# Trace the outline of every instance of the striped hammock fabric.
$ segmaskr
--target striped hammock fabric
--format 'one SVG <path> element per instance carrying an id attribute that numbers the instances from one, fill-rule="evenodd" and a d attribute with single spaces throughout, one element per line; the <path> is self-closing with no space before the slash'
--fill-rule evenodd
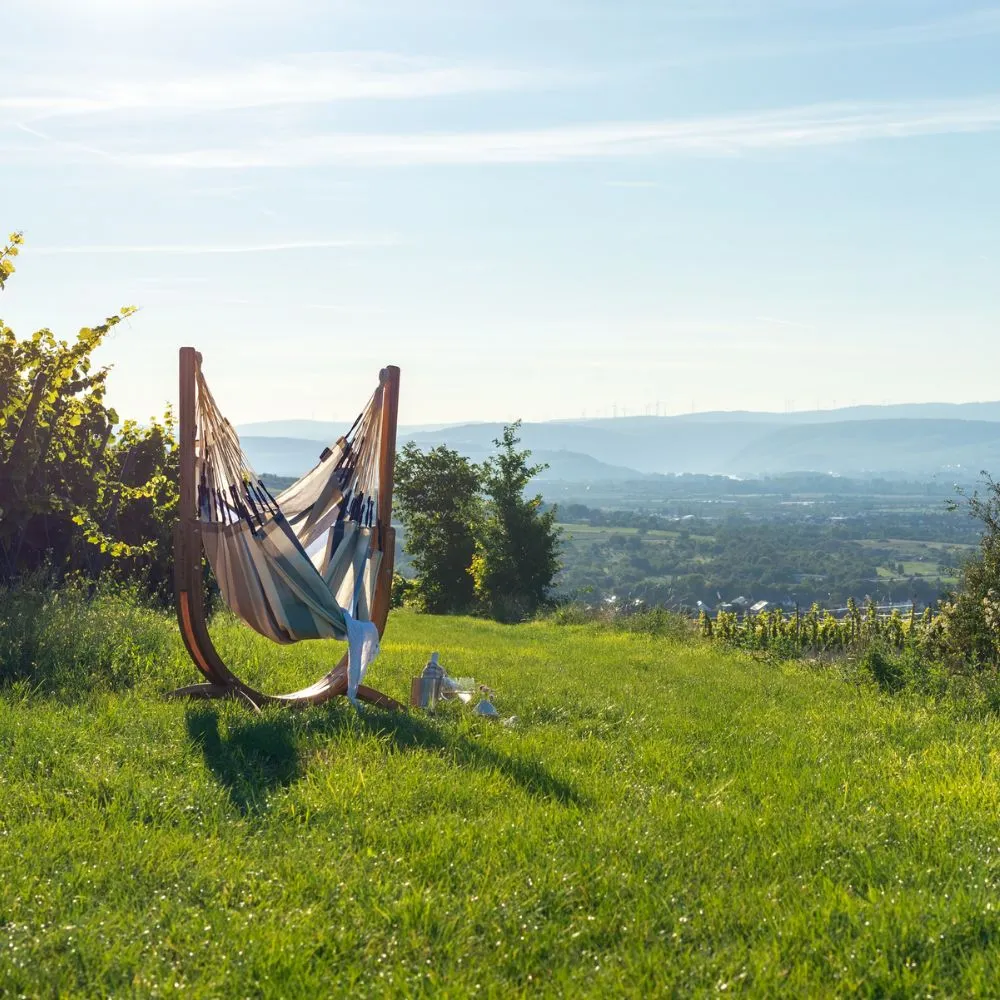
<path id="1" fill-rule="evenodd" d="M 225 602 L 236 615 L 260 633 L 280 644 L 319 638 L 347 639 L 349 647 L 348 694 L 353 701 L 367 667 L 378 651 L 378 630 L 371 622 L 372 604 L 383 548 L 383 526 L 378 523 L 378 452 L 382 426 L 382 388 L 378 388 L 348 434 L 324 451 L 314 469 L 274 498 L 253 470 L 234 428 L 221 414 L 200 370 L 197 379 L 195 471 L 202 542 Z"/>

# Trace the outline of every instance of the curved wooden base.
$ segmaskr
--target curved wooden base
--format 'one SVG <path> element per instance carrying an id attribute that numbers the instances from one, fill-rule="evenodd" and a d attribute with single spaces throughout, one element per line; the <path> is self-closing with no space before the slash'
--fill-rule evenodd
<path id="1" fill-rule="evenodd" d="M 341 690 L 339 685 L 332 686 L 326 697 L 309 701 L 285 695 L 266 695 L 246 689 L 244 685 L 226 686 L 209 682 L 184 686 L 166 694 L 165 698 L 186 698 L 201 699 L 238 698 L 258 712 L 264 704 L 291 704 L 295 705 L 320 704 L 330 698 L 346 694 L 346 679 Z M 373 688 L 360 684 L 357 694 L 359 700 L 378 708 L 389 711 L 403 711 L 403 706 L 393 698 Z"/>

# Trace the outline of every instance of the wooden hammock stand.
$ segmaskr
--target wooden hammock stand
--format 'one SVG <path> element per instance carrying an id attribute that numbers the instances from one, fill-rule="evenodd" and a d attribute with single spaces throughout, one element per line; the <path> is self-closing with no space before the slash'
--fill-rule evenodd
<path id="1" fill-rule="evenodd" d="M 175 586 L 178 620 L 185 647 L 207 681 L 171 692 L 169 696 L 205 698 L 232 697 L 240 698 L 256 708 L 269 703 L 296 705 L 318 704 L 347 693 L 347 653 L 333 670 L 311 686 L 286 694 L 273 695 L 260 692 L 243 682 L 226 666 L 213 644 L 207 628 L 203 587 L 201 530 L 197 512 L 195 468 L 196 410 L 196 382 L 202 358 L 193 347 L 180 348 L 179 436 L 179 491 L 180 513 L 174 540 Z M 379 455 L 378 523 L 383 526 L 383 550 L 372 602 L 371 619 L 382 636 L 389 611 L 395 552 L 395 532 L 391 525 L 392 497 L 400 369 L 391 365 L 384 370 L 381 437 Z M 392 698 L 372 688 L 361 685 L 356 692 L 359 699 L 384 709 L 399 710 L 403 707 Z"/>

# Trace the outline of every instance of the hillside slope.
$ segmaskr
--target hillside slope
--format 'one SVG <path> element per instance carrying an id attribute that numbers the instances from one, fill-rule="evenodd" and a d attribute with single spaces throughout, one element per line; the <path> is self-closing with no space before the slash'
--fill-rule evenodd
<path id="1" fill-rule="evenodd" d="M 433 649 L 452 672 L 489 682 L 508 725 L 479 722 L 466 712 L 393 717 L 340 705 L 294 713 L 271 709 L 257 717 L 238 705 L 164 702 L 162 691 L 194 677 L 169 618 L 106 605 L 92 613 L 79 608 L 69 632 L 61 610 L 39 625 L 34 686 L 0 687 L 0 995 L 151 995 L 180 991 L 197 996 L 685 996 L 732 992 L 744 996 L 989 995 L 1000 956 L 1000 916 L 996 908 L 999 723 L 963 719 L 916 699 L 890 698 L 826 675 L 648 638 L 545 625 L 505 627 L 464 619 L 394 614 L 372 682 L 400 696 Z M 259 683 L 284 685 L 314 677 L 334 662 L 340 650 L 322 642 L 281 649 L 222 620 L 212 631 L 225 656 Z"/>

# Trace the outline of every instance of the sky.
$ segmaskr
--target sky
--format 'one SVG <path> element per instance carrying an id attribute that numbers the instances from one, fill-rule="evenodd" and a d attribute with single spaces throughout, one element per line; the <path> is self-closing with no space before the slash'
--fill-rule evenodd
<path id="1" fill-rule="evenodd" d="M 797 410 L 867 403 L 1000 399 L 1000 6 L 953 0 L 287 0 L 7 0 L 0 29 L 0 230 L 23 230 L 26 243 L 0 304 L 0 317 L 21 336 L 46 326 L 65 338 L 128 303 L 140 309 L 102 348 L 98 360 L 113 366 L 108 397 L 122 414 L 142 420 L 176 399 L 177 348 L 195 345 L 219 405 L 234 422 L 286 418 L 348 420 L 363 406 L 384 364 L 401 366 L 401 423 L 570 418 L 718 409 Z"/>

